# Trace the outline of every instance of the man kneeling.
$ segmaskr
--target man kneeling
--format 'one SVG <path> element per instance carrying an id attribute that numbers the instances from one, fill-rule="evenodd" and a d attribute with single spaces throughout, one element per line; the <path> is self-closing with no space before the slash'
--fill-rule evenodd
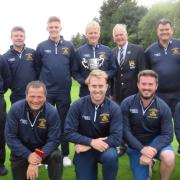
<path id="1" fill-rule="evenodd" d="M 60 143 L 60 136 L 61 132 L 59 116 L 56 110 L 53 106 L 46 102 L 46 94 L 47 94 L 45 86 L 42 82 L 38 81 L 32 81 L 27 85 L 26 90 L 26 100 L 21 100 L 13 104 L 7 116 L 5 131 L 6 141 L 11 151 L 11 167 L 14 180 L 27 180 L 25 179 L 35 180 L 38 175 L 38 168 L 40 163 L 44 163 L 48 164 L 48 175 L 51 180 L 60 180 L 62 173 L 62 156 L 60 150 L 57 149 Z"/>
<path id="2" fill-rule="evenodd" d="M 169 180 L 172 174 L 175 164 L 175 155 L 171 145 L 169 144 L 172 142 L 173 136 L 172 116 L 171 115 L 170 109 L 166 103 L 161 99 L 155 95 L 158 85 L 158 75 L 154 71 L 150 70 L 145 70 L 138 73 L 138 81 L 137 85 L 138 87 L 139 93 L 128 97 L 122 102 L 121 106 L 123 115 L 124 125 L 124 133 L 125 139 L 129 146 L 127 152 L 130 158 L 130 162 L 133 173 L 134 180 L 147 180 L 150 175 L 149 170 L 153 164 L 154 158 L 160 159 L 160 172 L 161 180 Z"/>
<path id="3" fill-rule="evenodd" d="M 118 167 L 118 155 L 115 147 L 119 145 L 121 141 L 122 135 L 122 117 L 120 107 L 114 102 L 113 102 L 106 97 L 106 92 L 108 88 L 107 79 L 107 75 L 104 71 L 100 70 L 93 70 L 90 74 L 88 78 L 88 87 L 90 92 L 90 96 L 85 96 L 74 102 L 69 111 L 67 117 L 65 125 L 65 135 L 67 139 L 75 144 L 75 152 L 74 160 L 76 175 L 76 180 L 97 180 L 97 164 L 98 162 L 102 163 L 103 177 L 104 180 L 115 180 L 117 175 Z"/>

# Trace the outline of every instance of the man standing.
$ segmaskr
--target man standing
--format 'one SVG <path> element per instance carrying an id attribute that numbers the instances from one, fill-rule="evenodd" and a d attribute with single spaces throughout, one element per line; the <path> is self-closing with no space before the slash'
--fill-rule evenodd
<path id="1" fill-rule="evenodd" d="M 132 43 L 128 42 L 128 35 L 126 27 L 126 25 L 120 24 L 116 24 L 113 29 L 113 37 L 114 41 L 117 45 L 117 47 L 113 49 L 112 50 L 112 51 L 116 58 L 117 69 L 117 73 L 114 78 L 113 81 L 113 98 L 116 102 L 120 103 L 124 98 L 133 94 L 137 93 L 137 76 L 138 72 L 144 69 L 145 69 L 145 57 L 143 47 L 140 46 Z"/>
<path id="2" fill-rule="evenodd" d="M 62 121 L 62 134 L 64 131 L 64 123 L 66 115 L 70 105 L 71 101 L 70 93 L 72 80 L 71 79 L 75 54 L 73 45 L 69 42 L 64 40 L 63 36 L 59 36 L 62 29 L 60 19 L 54 16 L 50 17 L 47 23 L 47 29 L 49 33 L 49 39 L 39 44 L 36 50 L 37 57 L 36 65 L 37 73 L 39 76 L 39 80 L 45 83 L 47 90 L 47 101 L 56 106 L 59 114 Z M 69 152 L 69 147 L 68 142 L 65 142 L 62 136 L 62 150 L 64 158 L 63 161 L 64 166 L 71 166 L 71 161 L 68 156 Z"/>
<path id="3" fill-rule="evenodd" d="M 158 41 L 149 46 L 146 50 L 147 66 L 148 68 L 153 70 L 158 73 L 159 77 L 159 81 L 158 94 L 170 107 L 173 114 L 176 105 L 180 100 L 180 85 L 179 81 L 180 73 L 180 40 L 176 39 L 173 38 L 173 29 L 172 25 L 170 21 L 165 19 L 161 19 L 158 23 L 157 27 L 157 31 Z"/>
<path id="4" fill-rule="evenodd" d="M 38 169 L 40 162 L 48 164 L 48 175 L 51 180 L 60 180 L 62 173 L 62 158 L 61 153 L 58 149 L 60 142 L 60 136 L 61 132 L 60 121 L 58 114 L 56 110 L 53 106 L 46 102 L 46 94 L 47 94 L 45 86 L 42 82 L 38 81 L 32 81 L 27 85 L 26 90 L 26 99 L 17 102 L 13 104 L 7 116 L 5 131 L 6 141 L 11 151 L 11 167 L 14 180 L 23 180 L 27 179 L 34 180 L 38 177 Z"/>
<path id="5" fill-rule="evenodd" d="M 88 87 L 90 92 L 90 96 L 85 96 L 74 102 L 69 111 L 67 116 L 65 128 L 65 133 L 67 140 L 75 144 L 75 153 L 74 160 L 76 175 L 76 180 L 97 180 L 97 164 L 98 162 L 102 163 L 103 175 L 103 180 L 115 180 L 117 175 L 118 167 L 118 157 L 117 152 L 115 148 L 119 145 L 122 137 L 122 117 L 120 108 L 117 104 L 110 100 L 106 96 L 106 92 L 108 88 L 107 80 L 108 78 L 107 74 L 101 70 L 93 70 L 89 75 L 87 79 Z"/>
<path id="6" fill-rule="evenodd" d="M 4 131 L 6 115 L 6 104 L 4 98 L 4 94 L 8 88 L 10 84 L 11 78 L 11 76 L 8 64 L 7 63 L 2 57 L 1 55 L 0 58 L 0 176 L 5 176 L 7 174 L 7 170 L 4 165 L 5 161 L 5 142 Z"/>
<path id="7" fill-rule="evenodd" d="M 24 43 L 25 39 L 25 31 L 22 27 L 18 26 L 12 28 L 11 33 L 11 39 L 13 44 L 7 52 L 3 55 L 4 59 L 8 62 L 11 72 L 12 76 L 12 81 L 10 86 L 12 93 L 10 97 L 11 103 L 13 103 L 21 99 L 25 98 L 25 89 L 27 84 L 32 81 L 36 79 L 36 75 L 34 67 L 35 50 L 26 47 Z"/>
<path id="8" fill-rule="evenodd" d="M 90 72 L 94 69 L 100 69 L 105 71 L 108 75 L 108 82 L 112 79 L 116 72 L 116 68 L 115 59 L 112 55 L 110 48 L 104 45 L 99 43 L 100 33 L 100 25 L 96 21 L 92 21 L 87 24 L 86 29 L 86 37 L 88 42 L 77 49 L 76 55 L 77 57 L 75 65 L 74 74 L 74 78 L 79 82 L 80 86 L 80 91 L 79 96 L 82 97 L 88 95 L 89 95 L 88 85 L 87 80 L 87 78 Z"/>
<path id="9" fill-rule="evenodd" d="M 126 141 L 129 146 L 127 150 L 130 159 L 130 163 L 133 174 L 134 180 L 147 180 L 150 175 L 149 170 L 153 164 L 154 159 L 160 159 L 160 180 L 169 180 L 172 174 L 175 164 L 175 154 L 170 144 L 173 138 L 173 133 L 172 118 L 170 109 L 166 103 L 161 99 L 155 95 L 156 91 L 158 87 L 158 75 L 154 71 L 150 70 L 145 70 L 138 73 L 138 81 L 137 85 L 138 87 L 139 93 L 128 97 L 120 104 L 122 109 L 124 124 L 124 136 Z"/>

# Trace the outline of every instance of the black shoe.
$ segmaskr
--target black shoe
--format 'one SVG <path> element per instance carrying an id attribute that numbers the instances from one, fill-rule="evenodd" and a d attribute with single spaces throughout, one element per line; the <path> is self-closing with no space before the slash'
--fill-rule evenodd
<path id="1" fill-rule="evenodd" d="M 4 166 L 0 166 L 0 176 L 4 176 L 7 175 L 8 172 L 5 166 L 3 165 Z"/>
<path id="2" fill-rule="evenodd" d="M 180 145 L 177 150 L 177 153 L 180 157 Z"/>
<path id="3" fill-rule="evenodd" d="M 123 153 L 124 155 L 127 149 L 127 145 L 123 144 L 119 145 L 121 146 L 116 147 L 117 151 L 119 157 L 123 155 Z"/>

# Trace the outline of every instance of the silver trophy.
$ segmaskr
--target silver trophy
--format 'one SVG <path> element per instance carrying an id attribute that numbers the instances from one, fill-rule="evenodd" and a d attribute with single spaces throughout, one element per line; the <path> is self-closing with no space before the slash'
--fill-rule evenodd
<path id="1" fill-rule="evenodd" d="M 88 59 L 83 58 L 82 64 L 83 66 L 91 71 L 95 69 L 99 69 L 103 64 L 104 60 L 104 58 L 93 58 L 86 60 Z"/>

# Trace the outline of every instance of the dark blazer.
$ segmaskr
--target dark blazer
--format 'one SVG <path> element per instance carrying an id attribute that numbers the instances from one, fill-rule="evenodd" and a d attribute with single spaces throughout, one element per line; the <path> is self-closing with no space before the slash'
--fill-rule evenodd
<path id="1" fill-rule="evenodd" d="M 117 47 L 111 50 L 116 57 L 116 63 L 118 68 L 117 73 L 114 78 L 113 81 L 113 97 L 115 101 L 119 103 L 120 102 L 126 97 L 131 95 L 137 92 L 137 75 L 141 70 L 145 69 L 145 59 L 144 50 L 141 46 L 128 42 L 128 44 L 126 52 L 125 59 L 120 68 L 120 64 L 119 66 L 117 58 L 118 54 L 118 47 Z"/>

